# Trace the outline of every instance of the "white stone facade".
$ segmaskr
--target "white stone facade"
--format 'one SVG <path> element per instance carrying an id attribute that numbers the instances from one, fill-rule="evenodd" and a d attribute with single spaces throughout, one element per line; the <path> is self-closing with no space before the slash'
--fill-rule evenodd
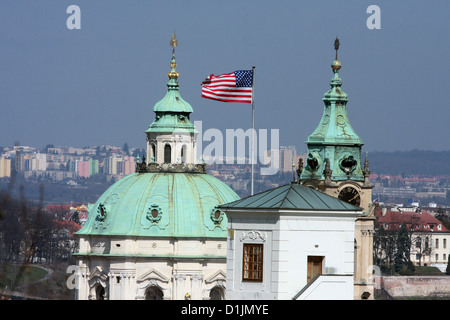
<path id="1" fill-rule="evenodd" d="M 311 289 L 306 293 L 311 299 L 353 299 L 354 249 L 355 221 L 357 214 L 349 213 L 337 215 L 333 212 L 280 211 L 276 213 L 270 212 L 233 212 L 227 211 L 230 234 L 228 241 L 227 268 L 227 299 L 275 299 L 279 300 L 304 299 L 306 295 L 295 297 L 307 285 L 308 257 L 323 257 L 320 273 L 324 277 L 314 282 L 317 288 L 312 293 Z M 247 243 L 263 243 L 263 276 L 261 282 L 243 281 L 243 245 Z"/>
<path id="2" fill-rule="evenodd" d="M 86 238 L 80 238 L 80 249 L 77 255 L 79 261 L 78 265 L 79 269 L 77 283 L 77 300 L 88 300 L 105 299 L 112 300 L 139 300 L 152 299 L 175 300 L 198 300 L 223 299 L 225 295 L 226 239 L 167 239 L 103 237 L 92 237 Z"/>
<path id="3" fill-rule="evenodd" d="M 196 141 L 197 134 L 180 132 L 171 132 L 167 133 L 147 133 L 147 162 L 165 163 L 165 147 L 170 146 L 170 159 L 169 163 L 190 163 L 195 164 L 200 162 L 196 158 L 197 154 Z"/>

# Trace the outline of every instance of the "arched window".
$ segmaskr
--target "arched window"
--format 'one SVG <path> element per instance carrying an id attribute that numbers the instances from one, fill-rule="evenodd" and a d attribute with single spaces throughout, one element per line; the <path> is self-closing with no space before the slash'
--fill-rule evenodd
<path id="1" fill-rule="evenodd" d="M 156 148 L 154 144 L 152 144 L 151 147 L 152 152 L 151 157 L 149 160 L 152 162 L 156 162 Z"/>
<path id="2" fill-rule="evenodd" d="M 221 288 L 215 287 L 210 291 L 210 300 L 223 300 L 224 298 L 223 294 L 223 290 Z"/>
<path id="3" fill-rule="evenodd" d="M 166 144 L 164 147 L 164 163 L 171 163 L 171 149 L 170 145 Z"/>
<path id="4" fill-rule="evenodd" d="M 96 291 L 96 300 L 105 300 L 105 290 L 103 286 L 101 285 L 97 285 L 96 289 L 95 293 Z"/>
<path id="5" fill-rule="evenodd" d="M 186 145 L 183 145 L 181 149 L 181 161 L 182 163 L 186 163 Z"/>
<path id="6" fill-rule="evenodd" d="M 145 300 L 163 300 L 163 292 L 158 288 L 154 286 L 151 286 L 153 287 L 148 288 L 145 295 Z"/>

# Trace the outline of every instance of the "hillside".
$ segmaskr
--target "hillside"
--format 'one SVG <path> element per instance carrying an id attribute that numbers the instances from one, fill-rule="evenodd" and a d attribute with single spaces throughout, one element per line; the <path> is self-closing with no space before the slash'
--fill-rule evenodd
<path id="1" fill-rule="evenodd" d="M 450 151 L 430 151 L 415 150 L 411 151 L 379 152 L 370 152 L 368 156 L 371 172 L 380 174 L 401 175 L 416 175 L 439 176 L 450 176 Z"/>

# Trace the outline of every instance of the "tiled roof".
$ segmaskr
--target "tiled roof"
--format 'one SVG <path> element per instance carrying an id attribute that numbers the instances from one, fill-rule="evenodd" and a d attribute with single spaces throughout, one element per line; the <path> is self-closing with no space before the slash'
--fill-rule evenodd
<path id="1" fill-rule="evenodd" d="M 244 208 L 253 209 L 289 209 L 312 210 L 327 210 L 350 211 L 362 211 L 362 208 L 357 207 L 321 192 L 299 184 L 290 184 L 282 186 L 226 204 L 219 206 L 224 209 Z"/>
<path id="2" fill-rule="evenodd" d="M 377 218 L 377 222 L 382 224 L 386 230 L 398 230 L 402 223 L 406 223 L 409 230 L 417 231 L 434 232 L 450 232 L 440 221 L 428 212 L 424 211 L 411 212 L 413 211 L 388 211 L 383 215 L 382 210 L 375 211 L 375 215 Z"/>

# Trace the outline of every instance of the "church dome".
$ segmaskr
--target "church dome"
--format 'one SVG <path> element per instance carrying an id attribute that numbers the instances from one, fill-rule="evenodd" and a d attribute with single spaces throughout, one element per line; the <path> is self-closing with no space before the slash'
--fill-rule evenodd
<path id="1" fill-rule="evenodd" d="M 83 228 L 77 233 L 81 235 L 134 236 L 164 237 L 205 237 L 222 238 L 227 236 L 227 219 L 225 214 L 216 207 L 236 200 L 240 197 L 222 181 L 206 173 L 206 165 L 196 162 L 196 138 L 198 133 L 189 118 L 192 109 L 189 103 L 185 102 L 180 96 L 174 49 L 177 43 L 174 35 L 171 42 L 173 48 L 171 68 L 167 85 L 168 92 L 164 98 L 155 105 L 154 109 L 156 116 L 146 133 L 147 137 L 147 157 L 136 163 L 136 172 L 125 177 L 113 184 L 89 209 L 89 217 Z"/>
<path id="2" fill-rule="evenodd" d="M 147 172 L 131 174 L 114 183 L 89 209 L 89 217 L 83 228 L 77 233 L 81 235 L 105 235 L 167 237 L 227 237 L 227 219 L 225 214 L 217 208 L 218 205 L 238 200 L 239 196 L 227 185 L 213 176 L 203 173 L 155 173 Z"/>

